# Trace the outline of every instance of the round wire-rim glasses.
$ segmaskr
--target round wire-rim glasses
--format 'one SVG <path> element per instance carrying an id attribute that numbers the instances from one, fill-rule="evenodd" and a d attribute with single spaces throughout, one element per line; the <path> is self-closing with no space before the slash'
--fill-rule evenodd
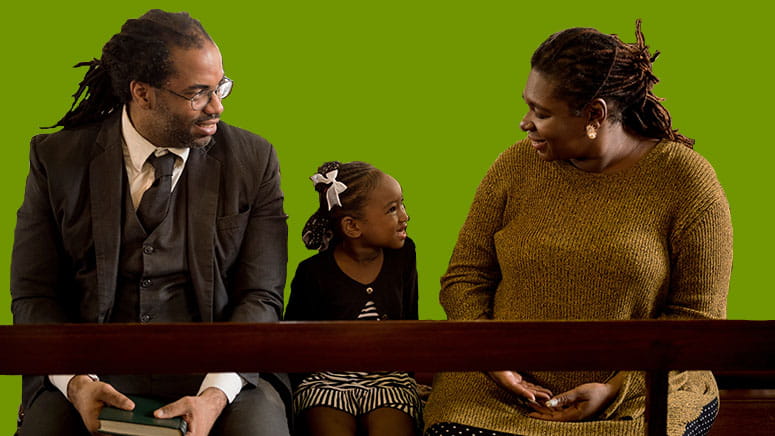
<path id="1" fill-rule="evenodd" d="M 229 96 L 233 88 L 233 81 L 227 77 L 224 77 L 215 89 L 204 89 L 189 97 L 163 87 L 160 88 L 174 95 L 189 101 L 193 110 L 197 111 L 201 110 L 210 103 L 213 94 L 216 94 L 220 100 L 222 100 Z"/>

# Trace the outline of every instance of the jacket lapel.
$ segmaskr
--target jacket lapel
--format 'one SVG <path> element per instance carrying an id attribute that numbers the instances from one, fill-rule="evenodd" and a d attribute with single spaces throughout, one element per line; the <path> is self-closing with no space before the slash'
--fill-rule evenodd
<path id="1" fill-rule="evenodd" d="M 196 293 L 201 317 L 203 322 L 213 322 L 214 258 L 214 247 L 221 163 L 207 154 L 207 149 L 192 149 L 186 164 L 186 177 L 188 202 L 187 213 L 187 232 L 188 262 L 192 283 Z"/>
<path id="2" fill-rule="evenodd" d="M 114 116 L 106 122 L 97 137 L 97 146 L 103 150 L 90 162 L 90 199 L 97 274 L 98 322 L 105 322 L 114 301 L 117 278 L 121 232 L 121 219 L 123 192 L 124 165 L 120 124 L 120 116 Z"/>

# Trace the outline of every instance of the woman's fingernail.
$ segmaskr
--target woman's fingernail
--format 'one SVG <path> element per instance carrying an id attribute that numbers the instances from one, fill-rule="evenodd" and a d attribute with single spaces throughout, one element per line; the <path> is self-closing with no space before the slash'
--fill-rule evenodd
<path id="1" fill-rule="evenodd" d="M 547 407 L 554 407 L 558 405 L 559 404 L 559 400 L 555 398 L 549 400 L 545 403 Z"/>

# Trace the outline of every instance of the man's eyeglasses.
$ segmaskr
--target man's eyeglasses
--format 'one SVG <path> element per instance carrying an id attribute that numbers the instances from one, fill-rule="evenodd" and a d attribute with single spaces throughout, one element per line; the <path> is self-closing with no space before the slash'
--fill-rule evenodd
<path id="1" fill-rule="evenodd" d="M 210 103 L 213 94 L 215 94 L 222 100 L 229 96 L 233 87 L 233 81 L 225 76 L 215 89 L 205 89 L 196 93 L 196 94 L 191 97 L 179 94 L 166 88 L 160 88 L 174 95 L 189 101 L 193 110 L 200 111 Z"/>

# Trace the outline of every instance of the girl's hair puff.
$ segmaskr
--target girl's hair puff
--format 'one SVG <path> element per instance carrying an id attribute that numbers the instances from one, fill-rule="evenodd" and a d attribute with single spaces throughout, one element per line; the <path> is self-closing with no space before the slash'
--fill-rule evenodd
<path id="1" fill-rule="evenodd" d="M 342 206 L 335 205 L 329 210 L 326 194 L 332 183 L 316 183 L 314 189 L 318 192 L 319 200 L 318 210 L 308 219 L 302 231 L 302 239 L 308 249 L 316 249 L 322 251 L 335 246 L 342 239 L 341 230 L 339 224 L 342 218 L 348 216 L 359 218 L 370 193 L 376 188 L 382 172 L 368 163 L 356 161 L 347 163 L 341 163 L 337 161 L 325 162 L 318 169 L 318 173 L 325 176 L 330 171 L 338 170 L 336 180 L 346 185 L 346 189 L 338 195 Z"/>

